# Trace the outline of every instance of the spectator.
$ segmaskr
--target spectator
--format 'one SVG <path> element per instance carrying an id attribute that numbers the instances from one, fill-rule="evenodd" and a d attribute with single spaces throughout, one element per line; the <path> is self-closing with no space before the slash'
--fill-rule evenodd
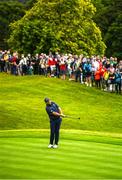
<path id="1" fill-rule="evenodd" d="M 85 64 L 84 63 L 84 67 L 86 78 L 86 85 L 91 87 L 91 80 L 92 70 L 92 66 L 90 62 L 90 60 L 89 58 Z"/>
<path id="2" fill-rule="evenodd" d="M 81 75 L 82 71 L 82 63 L 80 59 L 79 58 L 76 62 L 76 66 L 75 77 L 75 81 L 78 82 L 78 81 L 82 83 L 82 79 L 83 79 Z"/>
<path id="3" fill-rule="evenodd" d="M 12 61 L 10 62 L 12 62 L 11 67 L 11 72 L 13 75 L 17 75 L 17 61 L 18 55 L 16 51 L 15 53 L 13 53 Z"/>
<path id="4" fill-rule="evenodd" d="M 111 57 L 108 60 L 106 56 L 101 58 L 98 56 L 86 57 L 82 55 L 79 56 L 70 54 L 60 55 L 59 53 L 55 53 L 54 57 L 51 52 L 49 55 L 48 55 L 41 53 L 40 55 L 36 53 L 35 57 L 30 54 L 26 55 L 28 56 L 22 55 L 18 56 L 18 53 L 16 52 L 12 54 L 10 50 L 6 51 L 8 50 L 2 51 L 1 49 L 0 54 L 0 72 L 4 72 L 9 73 L 9 72 L 14 75 L 30 75 L 34 74 L 34 75 L 38 74 L 47 76 L 49 74 L 50 77 L 60 77 L 65 80 L 67 75 L 69 76 L 69 80 L 73 80 L 80 81 L 82 85 L 84 82 L 88 86 L 94 86 L 94 82 L 99 89 L 102 86 L 102 90 L 109 91 L 119 93 L 122 89 L 122 60 L 118 62 L 117 58 Z M 115 70 L 118 69 L 120 74 L 118 79 L 118 72 Z M 120 79 L 120 75 L 121 77 L 121 81 L 119 84 L 118 82 Z"/>
<path id="5" fill-rule="evenodd" d="M 60 68 L 60 71 L 61 79 L 64 80 L 66 79 L 66 62 L 63 57 L 62 57 L 59 64 Z"/>
<path id="6" fill-rule="evenodd" d="M 121 75 L 118 68 L 117 70 L 116 68 L 115 75 L 115 91 L 118 95 L 118 93 L 121 94 Z"/>
<path id="7" fill-rule="evenodd" d="M 103 91 L 105 87 L 104 81 L 105 83 L 104 78 L 103 76 L 106 71 L 106 69 L 104 65 L 102 67 L 101 65 L 100 72 L 101 83 L 101 87 Z"/>
<path id="8" fill-rule="evenodd" d="M 109 78 L 109 72 L 107 68 L 103 75 L 104 87 L 104 91 L 108 91 L 109 89 L 108 90 L 109 86 L 108 82 Z"/>
<path id="9" fill-rule="evenodd" d="M 27 60 L 25 56 L 24 55 L 23 53 L 21 56 L 21 59 L 19 63 L 21 75 L 24 76 L 22 75 L 27 75 Z"/>
<path id="10" fill-rule="evenodd" d="M 109 88 L 110 92 L 113 92 L 115 88 L 114 84 L 115 86 L 115 73 L 114 72 L 116 71 L 110 71 L 109 69 L 109 81 L 108 79 L 109 83 Z"/>
<path id="11" fill-rule="evenodd" d="M 98 70 L 96 71 L 94 77 L 95 75 L 95 83 L 97 88 L 100 88 L 101 86 L 100 79 L 101 81 L 101 74 L 100 69 L 96 69 Z"/>

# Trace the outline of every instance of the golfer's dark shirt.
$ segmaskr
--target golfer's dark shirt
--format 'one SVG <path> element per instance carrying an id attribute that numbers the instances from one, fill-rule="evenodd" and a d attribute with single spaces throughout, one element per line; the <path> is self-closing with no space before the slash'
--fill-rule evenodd
<path id="1" fill-rule="evenodd" d="M 59 113 L 59 106 L 53 102 L 51 102 L 51 105 L 47 105 L 46 108 L 46 110 L 50 119 L 51 120 L 55 120 L 61 118 L 58 116 L 56 116 L 51 113 L 55 112 Z"/>

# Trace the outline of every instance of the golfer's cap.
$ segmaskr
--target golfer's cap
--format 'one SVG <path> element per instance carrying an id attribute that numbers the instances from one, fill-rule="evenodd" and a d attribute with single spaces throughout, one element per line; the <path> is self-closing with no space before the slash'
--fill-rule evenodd
<path id="1" fill-rule="evenodd" d="M 44 99 L 45 103 L 49 102 L 51 100 L 48 98 L 46 98 Z"/>

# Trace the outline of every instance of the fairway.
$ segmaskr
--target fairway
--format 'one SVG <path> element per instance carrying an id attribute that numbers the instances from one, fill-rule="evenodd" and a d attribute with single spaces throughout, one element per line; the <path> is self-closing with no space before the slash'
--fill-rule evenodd
<path id="1" fill-rule="evenodd" d="M 85 141 L 85 136 L 81 134 L 81 139 L 76 138 L 72 135 L 65 133 L 67 132 L 62 132 L 63 137 L 62 137 L 59 149 L 48 149 L 47 147 L 48 141 L 47 136 L 48 132 L 34 131 L 27 132 L 25 131 L 16 131 L 2 132 L 1 130 L 0 134 L 1 138 L 0 139 L 1 148 L 0 149 L 0 178 L 9 179 L 77 179 L 122 179 L 122 143 L 121 139 L 113 138 L 113 143 L 109 142 L 109 135 L 107 138 L 109 143 L 102 143 L 106 138 L 101 136 L 101 140 L 95 140 L 95 136 L 92 138 L 97 142 L 93 142 L 89 137 Z M 78 135 L 76 130 L 75 136 Z"/>

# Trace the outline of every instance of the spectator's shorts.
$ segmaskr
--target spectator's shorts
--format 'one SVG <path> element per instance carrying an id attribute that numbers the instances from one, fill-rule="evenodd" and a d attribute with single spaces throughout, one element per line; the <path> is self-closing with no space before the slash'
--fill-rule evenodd
<path id="1" fill-rule="evenodd" d="M 86 77 L 91 77 L 92 73 L 90 72 L 86 72 Z"/>
<path id="2" fill-rule="evenodd" d="M 66 70 L 60 70 L 60 74 L 62 75 L 66 75 Z"/>

